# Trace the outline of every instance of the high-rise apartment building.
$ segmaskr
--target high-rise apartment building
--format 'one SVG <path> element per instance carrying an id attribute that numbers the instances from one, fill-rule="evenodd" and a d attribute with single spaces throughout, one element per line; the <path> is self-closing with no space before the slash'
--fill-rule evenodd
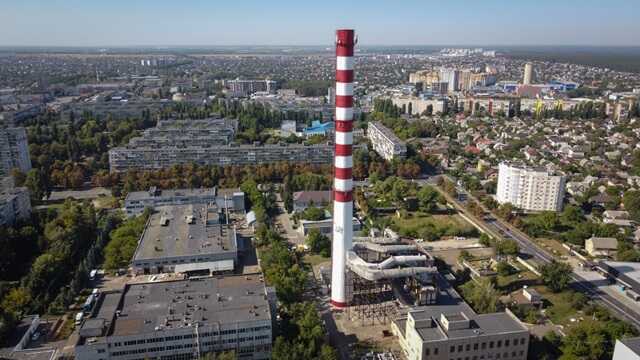
<path id="1" fill-rule="evenodd" d="M 526 63 L 524 69 L 523 85 L 528 85 L 532 84 L 533 80 L 533 64 L 531 63 Z"/>
<path id="2" fill-rule="evenodd" d="M 499 172 L 497 190 L 497 201 L 501 204 L 510 203 L 520 209 L 527 211 L 561 211 L 565 189 L 565 177 L 561 175 L 554 175 L 545 169 L 529 167 L 520 165 L 505 163 L 499 164 Z"/>
<path id="3" fill-rule="evenodd" d="M 440 82 L 444 82 L 448 83 L 448 88 L 449 92 L 459 91 L 460 89 L 459 85 L 460 71 L 455 69 L 444 68 L 440 70 Z"/>
<path id="4" fill-rule="evenodd" d="M 31 162 L 29 154 L 26 132 L 24 128 L 0 128 L 0 178 L 10 175 L 12 169 L 16 168 L 26 173 L 31 169 Z"/>

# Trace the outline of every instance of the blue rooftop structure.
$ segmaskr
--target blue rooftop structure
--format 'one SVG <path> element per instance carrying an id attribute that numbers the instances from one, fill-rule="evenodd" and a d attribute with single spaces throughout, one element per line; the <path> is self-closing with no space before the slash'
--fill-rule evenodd
<path id="1" fill-rule="evenodd" d="M 318 135 L 325 136 L 329 132 L 333 130 L 334 126 L 333 122 L 322 123 L 315 119 L 312 123 L 311 127 L 306 128 L 303 130 L 305 137 L 308 137 Z"/>

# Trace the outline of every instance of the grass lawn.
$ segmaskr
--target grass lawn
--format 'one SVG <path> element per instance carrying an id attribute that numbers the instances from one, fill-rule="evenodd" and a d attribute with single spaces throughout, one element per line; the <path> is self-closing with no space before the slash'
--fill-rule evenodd
<path id="1" fill-rule="evenodd" d="M 553 239 L 543 238 L 536 238 L 536 242 L 542 246 L 548 251 L 557 256 L 565 256 L 569 255 L 569 251 L 563 247 L 561 242 L 557 240 Z"/>
<path id="2" fill-rule="evenodd" d="M 433 215 L 420 212 L 413 212 L 402 218 L 394 216 L 389 218 L 402 235 L 420 237 L 421 230 L 428 228 L 437 229 L 438 235 L 443 236 L 467 235 L 476 233 L 476 229 L 459 215 Z"/>
<path id="3" fill-rule="evenodd" d="M 536 275 L 529 271 L 517 271 L 516 273 L 506 276 L 496 276 L 496 287 L 499 291 L 505 295 L 521 288 L 526 285 L 529 286 L 535 285 L 539 280 Z"/>
<path id="4" fill-rule="evenodd" d="M 71 313 L 62 325 L 57 337 L 56 338 L 57 341 L 62 340 L 68 339 L 69 337 L 72 333 L 75 328 L 75 313 Z"/>
<path id="5" fill-rule="evenodd" d="M 325 263 L 331 260 L 331 258 L 329 257 L 323 257 L 320 255 L 305 254 L 303 258 L 303 261 L 307 264 L 313 267 L 314 267 L 320 264 Z"/>
<path id="6" fill-rule="evenodd" d="M 553 323 L 566 326 L 572 324 L 571 319 L 576 319 L 582 316 L 574 301 L 577 294 L 569 290 L 558 293 L 552 293 L 549 289 L 544 286 L 535 286 L 534 288 L 538 291 L 549 304 L 546 308 L 546 314 Z"/>
<path id="7" fill-rule="evenodd" d="M 111 196 L 102 196 L 97 198 L 92 201 L 93 204 L 96 209 L 111 209 L 116 208 L 120 205 L 118 201 L 115 197 Z"/>

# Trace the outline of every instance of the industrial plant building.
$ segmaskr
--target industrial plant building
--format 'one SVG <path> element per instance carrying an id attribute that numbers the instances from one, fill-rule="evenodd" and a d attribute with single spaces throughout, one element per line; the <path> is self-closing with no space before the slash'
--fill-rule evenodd
<path id="1" fill-rule="evenodd" d="M 436 304 L 412 308 L 407 314 L 393 321 L 392 326 L 392 332 L 399 338 L 399 342 L 408 360 L 438 360 L 461 359 L 477 360 L 484 359 L 498 359 L 523 360 L 527 359 L 530 333 L 527 328 L 510 312 L 483 314 L 476 314 L 447 284 L 440 291 Z"/>
<path id="2" fill-rule="evenodd" d="M 244 193 L 238 189 L 220 189 L 216 187 L 210 188 L 186 189 L 162 190 L 152 186 L 148 191 L 140 191 L 128 193 L 125 199 L 124 204 L 125 211 L 128 216 L 132 216 L 140 214 L 147 208 L 155 209 L 156 207 L 169 205 L 208 204 L 215 204 L 224 211 L 245 212 L 245 204 Z"/>
<path id="3" fill-rule="evenodd" d="M 150 216 L 146 224 L 131 262 L 134 273 L 141 274 L 168 272 L 188 273 L 195 272 L 216 273 L 233 271 L 238 259 L 238 247 L 235 229 L 231 226 L 225 225 L 221 220 L 223 215 L 221 209 L 214 204 L 194 204 L 190 205 L 176 205 L 159 207 L 155 213 Z"/>
<path id="4" fill-rule="evenodd" d="M 83 321 L 78 330 L 79 335 L 75 348 L 75 357 L 79 360 L 96 360 L 117 359 L 121 360 L 152 359 L 178 360 L 185 359 L 199 359 L 209 353 L 232 351 L 241 359 L 271 359 L 272 325 L 275 315 L 276 298 L 274 289 L 266 287 L 260 273 L 250 275 L 216 277 L 127 285 L 120 291 L 106 291 L 100 294 L 90 316 Z"/>

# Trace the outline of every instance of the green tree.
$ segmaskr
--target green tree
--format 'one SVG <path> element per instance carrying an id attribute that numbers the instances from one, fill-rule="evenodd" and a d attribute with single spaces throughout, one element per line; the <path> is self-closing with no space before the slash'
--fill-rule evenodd
<path id="1" fill-rule="evenodd" d="M 629 212 L 632 219 L 640 223 L 640 191 L 630 190 L 625 192 L 623 196 L 623 200 L 624 208 Z"/>
<path id="2" fill-rule="evenodd" d="M 24 185 L 30 190 L 31 198 L 37 201 L 41 201 L 43 198 L 47 198 L 50 194 L 51 190 L 46 176 L 42 170 L 35 168 L 37 169 L 32 169 L 27 173 Z"/>
<path id="3" fill-rule="evenodd" d="M 437 204 L 440 200 L 440 196 L 438 192 L 434 188 L 430 186 L 424 186 L 418 191 L 417 195 L 420 211 L 428 213 L 432 212 L 437 208 Z"/>
<path id="4" fill-rule="evenodd" d="M 303 219 L 312 221 L 316 221 L 323 220 L 325 217 L 325 212 L 323 208 L 319 208 L 312 205 L 311 204 L 308 208 L 303 211 L 302 215 L 301 215 Z"/>
<path id="5" fill-rule="evenodd" d="M 104 251 L 105 255 L 104 268 L 111 270 L 115 270 L 121 268 L 126 268 L 132 258 L 145 225 L 148 219 L 151 215 L 151 209 L 145 209 L 144 213 L 137 217 L 131 218 L 124 222 L 117 228 L 110 233 L 110 239 Z"/>
<path id="6" fill-rule="evenodd" d="M 461 287 L 462 293 L 464 297 L 473 307 L 477 312 L 483 314 L 496 312 L 499 301 L 499 294 L 491 280 L 487 278 L 482 278 L 476 281 L 473 280 L 469 281 Z"/>
<path id="7" fill-rule="evenodd" d="M 568 286 L 571 280 L 572 269 L 570 265 L 565 263 L 558 262 L 554 260 L 547 264 L 543 265 L 540 269 L 542 275 L 542 279 L 545 285 L 552 291 L 557 293 L 565 290 Z"/>
<path id="8" fill-rule="evenodd" d="M 329 257 L 331 253 L 331 242 L 329 238 L 321 233 L 318 229 L 311 229 L 307 237 L 306 242 L 309 247 L 311 252 L 315 254 L 319 254 L 324 257 Z"/>
<path id="9" fill-rule="evenodd" d="M 519 246 L 517 242 L 515 240 L 511 239 L 506 239 L 496 243 L 495 247 L 496 249 L 496 253 L 499 255 L 503 255 L 516 256 L 519 252 Z"/>

